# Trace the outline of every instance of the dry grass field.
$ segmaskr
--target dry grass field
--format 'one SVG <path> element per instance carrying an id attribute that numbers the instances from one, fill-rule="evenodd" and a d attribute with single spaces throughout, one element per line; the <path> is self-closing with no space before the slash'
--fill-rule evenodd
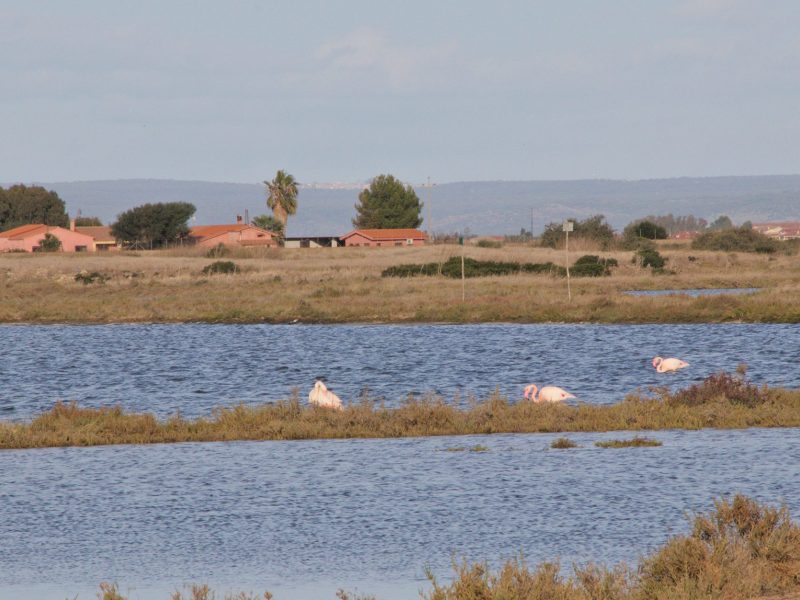
<path id="1" fill-rule="evenodd" d="M 567 280 L 546 275 L 524 274 L 467 279 L 463 302 L 461 280 L 441 277 L 381 278 L 381 272 L 388 267 L 405 263 L 442 262 L 461 253 L 460 245 L 387 248 L 257 249 L 236 251 L 222 260 L 233 260 L 240 270 L 234 275 L 202 275 L 202 269 L 218 259 L 208 258 L 198 249 L 189 249 L 98 254 L 0 254 L 0 322 L 53 323 L 162 322 L 308 322 L 331 323 L 358 322 L 622 322 L 800 322 L 800 260 L 797 255 L 779 254 L 772 255 L 693 251 L 685 245 L 662 243 L 659 249 L 668 259 L 668 274 L 655 274 L 632 263 L 632 253 L 623 251 L 601 252 L 592 248 L 571 248 L 571 263 L 581 254 L 590 253 L 616 258 L 620 263 L 610 278 L 571 278 L 572 302 L 567 302 Z M 501 248 L 465 247 L 466 256 L 482 260 L 565 263 L 564 251 L 520 245 L 507 245 Z M 684 296 L 634 297 L 621 293 L 626 290 L 713 288 L 718 287 L 758 287 L 763 291 L 751 295 L 693 298 Z M 74 278 L 79 273 L 100 273 L 106 281 L 84 284 Z"/>

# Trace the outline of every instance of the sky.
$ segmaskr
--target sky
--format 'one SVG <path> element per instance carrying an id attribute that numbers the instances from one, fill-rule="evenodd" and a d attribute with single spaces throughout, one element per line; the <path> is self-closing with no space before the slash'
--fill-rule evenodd
<path id="1" fill-rule="evenodd" d="M 36 182 L 131 178 L 157 178 L 259 183 L 285 168 L 301 182 L 363 182 L 380 173 L 391 173 L 405 181 L 528 180 L 602 178 L 641 179 L 661 177 L 800 173 L 800 3 L 796 0 L 629 0 L 475 1 L 471 0 L 329 1 L 0 0 L 0 182 Z"/>

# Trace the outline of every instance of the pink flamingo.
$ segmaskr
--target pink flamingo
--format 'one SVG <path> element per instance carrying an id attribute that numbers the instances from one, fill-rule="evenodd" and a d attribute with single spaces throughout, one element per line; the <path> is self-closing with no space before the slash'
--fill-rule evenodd
<path id="1" fill-rule="evenodd" d="M 336 394 L 328 389 L 322 381 L 317 380 L 313 388 L 309 393 L 309 402 L 311 405 L 339 410 L 342 410 L 342 401 Z"/>
<path id="2" fill-rule="evenodd" d="M 689 363 L 676 358 L 668 358 L 664 359 L 661 357 L 657 356 L 653 358 L 652 363 L 653 367 L 660 373 L 675 371 L 689 366 Z"/>
<path id="3" fill-rule="evenodd" d="M 545 402 L 559 402 L 570 398 L 574 398 L 576 397 L 572 394 L 559 387 L 553 386 L 546 386 L 539 390 L 536 385 L 530 384 L 524 388 L 524 397 L 536 403 Z"/>

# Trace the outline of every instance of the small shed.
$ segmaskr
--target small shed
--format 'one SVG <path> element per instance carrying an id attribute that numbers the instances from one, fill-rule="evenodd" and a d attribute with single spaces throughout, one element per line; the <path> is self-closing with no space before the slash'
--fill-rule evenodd
<path id="1" fill-rule="evenodd" d="M 347 247 L 354 246 L 415 246 L 424 245 L 427 241 L 427 237 L 425 233 L 416 229 L 356 229 L 341 237 L 340 239 L 343 245 Z"/>

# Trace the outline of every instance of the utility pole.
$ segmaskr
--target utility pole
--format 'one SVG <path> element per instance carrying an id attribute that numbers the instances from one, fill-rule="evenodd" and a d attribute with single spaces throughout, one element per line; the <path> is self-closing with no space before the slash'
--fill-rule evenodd
<path id="1" fill-rule="evenodd" d="M 565 220 L 563 224 L 563 230 L 566 234 L 565 245 L 566 271 L 567 278 L 568 296 L 568 301 L 571 302 L 571 293 L 570 280 L 569 261 L 568 246 L 569 232 L 574 230 L 574 223 L 569 220 Z"/>

